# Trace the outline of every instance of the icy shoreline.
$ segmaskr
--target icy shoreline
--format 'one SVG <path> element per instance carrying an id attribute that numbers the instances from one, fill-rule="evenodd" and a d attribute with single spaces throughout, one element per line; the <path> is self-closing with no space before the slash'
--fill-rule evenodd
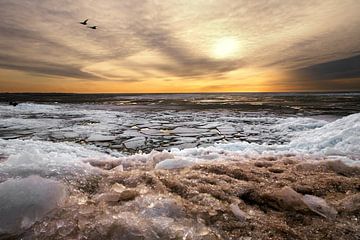
<path id="1" fill-rule="evenodd" d="M 93 110 L 74 111 L 74 107 L 33 104 L 23 104 L 17 109 L 0 106 L 0 114 L 5 117 L 0 121 L 1 134 L 0 143 L 0 190 L 0 202 L 6 214 L 13 212 L 13 218 L 0 220 L 0 239 L 14 238 L 22 236 L 26 239 L 118 239 L 159 239 L 244 239 L 285 238 L 300 239 L 304 236 L 324 238 L 329 237 L 352 239 L 359 231 L 359 213 L 360 113 L 350 115 L 341 118 L 321 119 L 297 116 L 242 115 L 232 112 L 220 117 L 219 113 L 196 112 L 198 120 L 190 122 L 193 112 L 169 112 L 157 120 L 158 114 L 140 113 L 120 113 L 115 111 Z M 279 204 L 279 198 L 289 195 L 295 198 L 300 210 Z M 321 203 L 327 213 L 314 211 L 309 203 Z M 33 210 L 22 214 L 17 210 L 27 208 L 28 204 L 35 204 Z M 9 199 L 16 199 L 24 194 L 34 201 L 32 202 L 21 196 L 14 206 Z M 135 148 L 132 153 L 120 151 L 124 148 Z M 147 148 L 149 153 L 138 152 L 143 147 Z M 331 227 L 332 222 L 336 224 L 337 234 Z M 153 146 L 161 146 L 157 152 Z M 34 182 L 39 182 L 40 189 Z"/>
<path id="2" fill-rule="evenodd" d="M 341 160 L 349 164 L 358 165 L 360 161 L 360 114 L 352 114 L 314 129 L 299 132 L 287 143 L 282 144 L 250 143 L 245 141 L 223 144 L 217 144 L 207 147 L 189 148 L 181 150 L 176 148 L 164 152 L 153 151 L 148 154 L 141 154 L 127 155 L 114 151 L 109 150 L 105 151 L 101 148 L 90 145 L 82 145 L 74 143 L 62 142 L 57 143 L 46 141 L 16 139 L 12 140 L 5 140 L 0 138 L 0 143 L 2 160 L 0 164 L 0 174 L 4 176 L 19 176 L 35 174 L 50 176 L 71 173 L 78 173 L 97 171 L 96 165 L 108 165 L 107 170 L 121 165 L 124 169 L 143 168 L 169 169 L 186 167 L 194 165 L 222 161 L 235 161 L 254 160 L 265 157 L 280 159 L 287 156 L 295 156 L 297 160 L 321 160 L 326 159 Z"/>
<path id="3" fill-rule="evenodd" d="M 51 105 L 23 103 L 15 107 L 0 105 L 0 137 L 6 140 L 16 139 L 58 142 L 72 142 L 94 146 L 110 151 L 119 151 L 133 154 L 140 151 L 147 153 L 153 150 L 161 151 L 165 149 L 178 148 L 179 149 L 210 146 L 217 143 L 226 143 L 244 141 L 260 144 L 264 143 L 271 144 L 286 143 L 294 136 L 304 131 L 318 128 L 340 117 L 338 116 L 325 116 L 313 118 L 301 116 L 260 112 L 245 112 L 227 109 L 212 111 L 198 111 L 186 110 L 182 111 L 170 110 L 164 110 L 160 112 L 154 112 L 150 110 L 136 111 L 119 111 L 108 109 L 98 109 L 93 106 L 55 104 Z"/>
<path id="4" fill-rule="evenodd" d="M 360 200 L 359 190 L 360 182 L 360 168 L 347 166 L 338 161 L 312 163 L 300 162 L 290 157 L 280 160 L 269 158 L 246 162 L 228 162 L 221 164 L 198 165 L 178 170 L 143 170 L 137 169 L 126 171 L 119 169 L 81 178 L 69 178 L 61 183 L 67 188 L 68 196 L 62 205 L 34 224 L 32 219 L 27 220 L 29 228 L 2 236 L 27 239 L 145 239 L 149 240 L 156 239 L 264 239 L 358 239 L 360 230 L 359 226 Z"/>

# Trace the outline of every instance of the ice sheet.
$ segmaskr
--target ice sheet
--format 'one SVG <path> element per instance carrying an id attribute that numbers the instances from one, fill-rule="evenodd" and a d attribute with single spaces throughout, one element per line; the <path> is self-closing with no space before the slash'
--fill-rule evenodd
<path id="1" fill-rule="evenodd" d="M 134 154 L 128 157 L 120 151 L 124 146 L 135 150 L 144 144 L 154 144 L 148 146 L 154 146 L 160 142 L 165 152 L 169 152 L 168 157 L 156 162 L 152 165 L 158 168 L 177 168 L 205 162 L 233 160 L 234 161 L 247 160 L 267 156 L 283 156 L 291 154 L 300 159 L 321 159 L 328 158 L 341 159 L 352 164 L 360 159 L 360 113 L 347 116 L 331 122 L 315 118 L 303 117 L 250 116 L 241 114 L 237 116 L 232 113 L 227 116 L 223 116 L 217 112 L 207 113 L 198 112 L 194 118 L 191 112 L 177 112 L 171 111 L 160 114 L 152 113 L 108 111 L 83 108 L 77 110 L 75 106 L 61 105 L 21 104 L 16 108 L 0 105 L 0 113 L 5 119 L 0 119 L 0 127 L 7 128 L 13 117 L 18 116 L 16 124 L 25 126 L 22 131 L 35 126 L 39 132 L 34 136 L 26 138 L 9 140 L 0 139 L 0 153 L 2 157 L 0 172 L 12 175 L 27 173 L 58 173 L 62 171 L 88 171 L 92 169 L 87 160 L 92 159 L 104 161 L 113 161 L 116 157 L 119 161 L 129 164 L 147 164 L 154 161 L 154 154 Z M 192 129 L 201 129 L 201 131 L 196 132 L 196 136 L 188 137 L 170 136 L 172 130 L 167 128 L 175 129 L 175 134 L 182 134 L 179 130 L 183 129 L 185 134 L 192 133 Z M 141 135 L 143 124 L 147 127 L 155 127 L 151 131 L 160 132 L 161 136 Z M 123 142 L 111 142 L 96 147 L 88 141 L 116 141 L 121 138 Z M 69 142 L 78 136 L 83 137 L 83 145 Z M 238 131 L 229 142 L 226 136 L 218 135 L 225 132 L 233 135 L 234 131 Z M 35 114 L 41 119 L 28 121 L 28 117 Z M 120 152 L 109 149 L 111 145 L 115 146 Z M 54 139 L 61 142 L 53 142 L 51 136 L 58 136 Z M 203 143 L 207 143 L 208 147 L 199 147 Z M 159 125 L 163 124 L 165 130 L 159 129 Z M 254 142 L 250 139 L 260 139 Z M 204 128 L 205 125 L 212 129 Z M 71 139 L 60 139 L 70 137 Z M 130 131 L 134 133 L 129 135 Z"/>
<path id="2" fill-rule="evenodd" d="M 260 113 L 239 113 L 235 111 L 200 111 L 195 114 L 191 111 L 174 111 L 168 110 L 160 112 L 148 111 L 121 111 L 97 109 L 93 106 L 73 104 L 64 104 L 50 105 L 22 103 L 15 107 L 0 105 L 0 137 L 7 139 L 34 139 L 46 141 L 50 140 L 60 142 L 72 141 L 79 142 L 86 142 L 93 145 L 119 149 L 133 153 L 138 151 L 149 152 L 154 149 L 159 150 L 175 147 L 182 148 L 197 147 L 217 143 L 245 141 L 249 142 L 274 144 L 280 142 L 289 142 L 292 137 L 300 132 L 322 126 L 328 122 L 314 118 L 298 117 L 289 117 Z M 146 141 L 139 142 L 135 145 L 124 144 L 133 137 L 147 137 Z M 184 144 L 189 137 L 197 139 L 189 144 Z"/>

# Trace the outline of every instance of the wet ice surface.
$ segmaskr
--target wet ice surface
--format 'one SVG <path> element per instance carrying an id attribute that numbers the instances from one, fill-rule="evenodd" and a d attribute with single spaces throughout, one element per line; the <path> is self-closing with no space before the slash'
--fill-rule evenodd
<path id="1" fill-rule="evenodd" d="M 23 179 L 10 179 L 4 182 L 0 183 L 0 236 L 10 236 L 18 233 L 32 226 L 35 222 L 40 220 L 49 212 L 55 209 L 63 203 L 66 196 L 65 188 L 61 183 L 36 176 L 31 176 Z"/>
<path id="2" fill-rule="evenodd" d="M 294 157 L 285 157 L 281 159 L 263 158 L 260 162 L 254 161 L 248 162 L 198 165 L 184 170 L 143 170 L 135 169 L 131 171 L 110 172 L 106 175 L 98 175 L 80 182 L 68 181 L 70 196 L 64 206 L 34 225 L 24 234 L 25 239 L 110 239 L 128 240 L 143 239 L 149 240 L 158 239 L 213 240 L 238 239 L 271 239 L 358 239 L 360 227 L 358 217 L 360 206 L 360 200 L 357 187 L 360 183 L 360 168 L 350 167 L 339 161 L 311 163 L 296 161 Z M 89 187 L 84 187 L 84 182 Z"/>

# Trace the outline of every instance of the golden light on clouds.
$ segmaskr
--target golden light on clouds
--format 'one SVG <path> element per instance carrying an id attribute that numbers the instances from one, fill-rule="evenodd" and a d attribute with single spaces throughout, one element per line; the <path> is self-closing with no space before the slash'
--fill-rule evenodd
<path id="1" fill-rule="evenodd" d="M 291 91 L 331 89 L 337 90 L 356 89 L 360 88 L 360 74 L 358 69 L 360 58 L 360 19 L 359 15 L 360 1 L 356 0 L 300 1 L 262 0 L 255 1 L 209 0 L 185 1 L 172 0 L 166 1 L 140 0 L 125 1 L 107 0 L 89 3 L 85 0 L 72 1 L 42 0 L 1 0 L 0 5 L 0 56 L 0 91 L 103 92 L 183 92 L 222 91 Z M 83 26 L 77 22 L 87 18 L 99 28 L 94 31 Z"/>

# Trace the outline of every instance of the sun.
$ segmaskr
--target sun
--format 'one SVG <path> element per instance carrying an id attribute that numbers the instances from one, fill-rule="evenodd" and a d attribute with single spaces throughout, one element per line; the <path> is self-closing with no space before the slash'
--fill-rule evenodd
<path id="1" fill-rule="evenodd" d="M 232 58 L 236 56 L 238 52 L 239 48 L 239 42 L 236 38 L 232 37 L 224 37 L 222 38 L 217 40 L 214 45 L 212 54 L 213 54 L 214 57 L 220 59 L 228 58 Z"/>

